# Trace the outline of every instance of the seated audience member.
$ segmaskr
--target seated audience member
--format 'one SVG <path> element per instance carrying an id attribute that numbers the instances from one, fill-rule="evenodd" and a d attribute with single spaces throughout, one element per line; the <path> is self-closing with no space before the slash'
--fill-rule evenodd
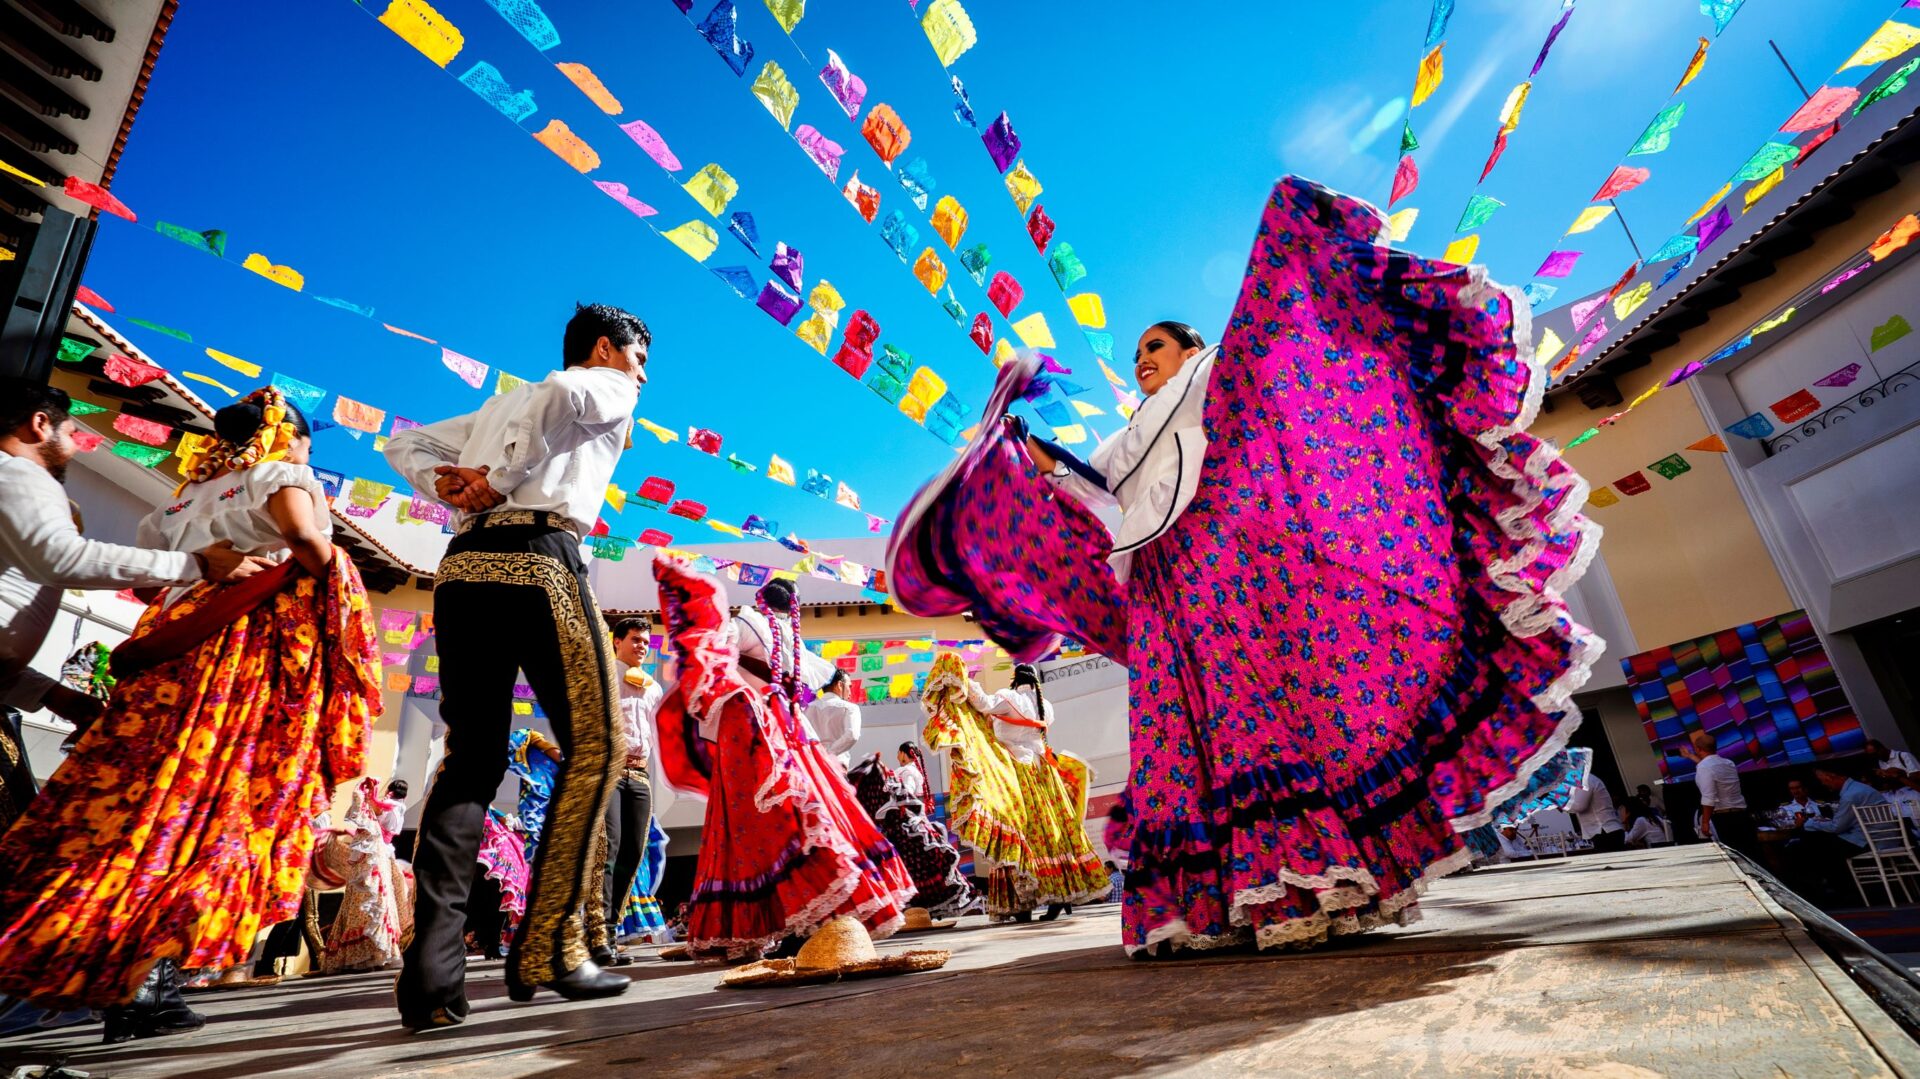
<path id="1" fill-rule="evenodd" d="M 1911 820 L 1920 820 L 1920 774 L 1907 774 L 1898 778 L 1882 773 L 1872 785 L 1891 802 L 1899 806 L 1902 814 Z"/>
<path id="2" fill-rule="evenodd" d="M 1865 747 L 1867 754 L 1875 763 L 1876 770 L 1882 775 L 1893 774 L 1895 778 L 1920 771 L 1920 760 L 1908 751 L 1891 749 L 1877 739 L 1867 740 Z"/>
<path id="3" fill-rule="evenodd" d="M 1624 842 L 1627 847 L 1642 849 L 1667 842 L 1666 832 L 1661 823 L 1637 796 L 1624 801 L 1619 810 L 1620 819 L 1624 829 Z"/>
<path id="4" fill-rule="evenodd" d="M 1664 821 L 1666 816 L 1663 807 L 1652 787 L 1646 784 L 1639 784 L 1635 790 L 1635 794 L 1641 804 L 1648 813 L 1660 821 Z"/>
<path id="5" fill-rule="evenodd" d="M 1785 852 L 1794 889 L 1814 899 L 1835 897 L 1839 882 L 1845 875 L 1845 861 L 1867 851 L 1868 842 L 1855 812 L 1862 806 L 1887 804 L 1887 798 L 1852 774 L 1855 765 L 1830 760 L 1813 766 L 1814 781 L 1838 797 L 1831 819 L 1795 814 L 1795 836 L 1787 841 Z"/>
<path id="6" fill-rule="evenodd" d="M 1533 858 L 1535 853 L 1520 839 L 1517 825 L 1506 825 L 1499 829 L 1499 839 L 1502 856 L 1509 861 Z"/>
<path id="7" fill-rule="evenodd" d="M 1812 799 L 1804 781 L 1797 779 L 1788 781 L 1789 800 L 1782 806 L 1783 822 L 1791 826 L 1797 815 L 1802 815 L 1808 819 L 1821 817 L 1820 805 Z"/>
<path id="8" fill-rule="evenodd" d="M 1597 852 L 1618 851 L 1625 845 L 1625 837 L 1619 814 L 1603 781 L 1597 776 L 1589 772 L 1571 794 L 1566 808 L 1577 820 L 1581 832 Z"/>

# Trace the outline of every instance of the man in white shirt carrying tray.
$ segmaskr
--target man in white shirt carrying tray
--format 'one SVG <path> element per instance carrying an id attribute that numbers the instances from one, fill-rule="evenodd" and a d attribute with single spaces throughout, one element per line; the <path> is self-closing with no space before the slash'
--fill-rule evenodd
<path id="1" fill-rule="evenodd" d="M 616 307 L 580 307 L 564 330 L 563 369 L 490 400 L 477 411 L 392 435 L 385 456 L 402 475 L 457 510 L 454 538 L 436 572 L 434 608 L 448 749 L 424 806 L 415 851 L 416 931 L 395 990 L 404 1026 L 415 1030 L 457 1024 L 465 1019 L 463 908 L 475 876 L 485 814 L 505 772 L 516 671 L 523 670 L 565 754 L 527 890 L 526 911 L 510 948 L 506 975 L 510 998 L 525 1002 L 542 986 L 573 1000 L 618 995 L 630 982 L 594 963 L 580 914 L 583 902 L 601 903 L 603 867 L 591 862 L 616 777 L 626 757 L 610 639 L 591 591 L 579 544 L 591 532 L 631 427 L 651 338 L 642 320 Z"/>

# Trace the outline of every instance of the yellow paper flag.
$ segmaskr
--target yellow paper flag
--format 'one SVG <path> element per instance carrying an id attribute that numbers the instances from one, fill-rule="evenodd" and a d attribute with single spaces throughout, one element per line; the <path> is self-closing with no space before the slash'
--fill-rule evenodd
<path id="1" fill-rule="evenodd" d="M 1441 84 L 1444 77 L 1444 65 L 1442 51 L 1444 46 L 1444 41 L 1434 47 L 1422 60 L 1419 66 L 1411 106 L 1417 107 L 1424 103 Z"/>
<path id="2" fill-rule="evenodd" d="M 1601 205 L 1584 208 L 1567 230 L 1567 235 L 1582 233 L 1590 231 L 1607 218 L 1613 211 L 1613 207 L 1609 205 Z"/>
<path id="3" fill-rule="evenodd" d="M 1744 199 L 1743 213 L 1752 207 L 1783 181 L 1785 173 L 1785 167 L 1783 166 L 1774 170 L 1761 180 L 1753 185 L 1745 192 Z"/>
<path id="4" fill-rule="evenodd" d="M 549 149 L 578 172 L 584 174 L 598 167 L 601 162 L 597 153 L 583 140 L 572 132 L 564 122 L 553 118 L 540 132 L 534 134 L 534 138 Z"/>
<path id="5" fill-rule="evenodd" d="M 1613 303 L 1613 309 L 1617 319 L 1622 320 L 1626 319 L 1649 299 L 1653 288 L 1653 282 L 1647 281 L 1616 297 Z"/>
<path id="6" fill-rule="evenodd" d="M 1731 183 L 1724 185 L 1699 207 L 1687 220 L 1686 224 L 1691 225 L 1716 207 L 1720 202 L 1731 190 Z"/>
<path id="7" fill-rule="evenodd" d="M 697 172 L 683 187 L 708 213 L 717 217 L 724 212 L 728 204 L 738 192 L 738 183 L 718 163 L 709 163 Z"/>
<path id="8" fill-rule="evenodd" d="M 705 523 L 714 530 L 738 538 L 744 538 L 745 533 L 737 527 L 712 518 L 707 518 Z"/>
<path id="9" fill-rule="evenodd" d="M 664 444 L 678 440 L 679 436 L 676 431 L 656 424 L 642 417 L 636 417 L 636 424 L 656 438 L 660 443 Z"/>
<path id="10" fill-rule="evenodd" d="M 702 221 L 692 220 L 662 234 L 667 239 L 697 261 L 702 263 L 713 254 L 718 246 L 718 235 L 712 226 Z"/>
<path id="11" fill-rule="evenodd" d="M 769 60 L 763 66 L 751 87 L 752 92 L 781 124 L 783 128 L 790 128 L 793 115 L 799 100 L 799 94 L 780 66 L 776 62 Z"/>
<path id="12" fill-rule="evenodd" d="M 1659 392 L 1664 388 L 1664 383 L 1656 380 L 1650 387 L 1638 395 L 1627 404 L 1625 410 L 1630 410 L 1637 407 Z"/>
<path id="13" fill-rule="evenodd" d="M 304 277 L 290 266 L 273 264 L 265 255 L 256 252 L 248 255 L 242 264 L 244 268 L 294 291 L 302 291 L 304 286 Z"/>
<path id="14" fill-rule="evenodd" d="M 606 501 L 616 513 L 623 511 L 627 495 L 622 489 L 615 485 L 609 484 L 606 490 Z"/>
<path id="15" fill-rule="evenodd" d="M 231 397 L 237 395 L 237 390 L 222 383 L 208 376 L 190 371 L 182 371 L 181 373 L 184 378 L 219 389 Z"/>
<path id="16" fill-rule="evenodd" d="M 824 356 L 828 349 L 834 327 L 825 314 L 816 311 L 798 325 L 795 332 L 797 337 Z"/>
<path id="17" fill-rule="evenodd" d="M 912 266 L 912 273 L 930 293 L 937 293 L 947 279 L 947 271 L 942 261 L 933 248 L 927 247 Z"/>
<path id="18" fill-rule="evenodd" d="M 937 202 L 931 220 L 935 233 L 953 250 L 968 227 L 968 213 L 952 195 L 945 195 Z"/>
<path id="19" fill-rule="evenodd" d="M 619 115 L 622 111 L 622 104 L 587 66 L 579 63 L 565 62 L 556 65 L 559 71 L 607 115 Z"/>
<path id="20" fill-rule="evenodd" d="M 1089 403 L 1075 400 L 1069 403 L 1082 418 L 1107 414 L 1103 410 Z"/>
<path id="21" fill-rule="evenodd" d="M 1124 388 L 1127 384 L 1124 379 L 1113 370 L 1104 359 L 1096 358 L 1103 375 L 1112 386 Z"/>
<path id="22" fill-rule="evenodd" d="M 921 26 L 943 66 L 949 66 L 977 43 L 977 34 L 970 18 L 958 0 L 933 0 L 921 15 Z"/>
<path id="23" fill-rule="evenodd" d="M 1086 441 L 1088 437 L 1085 427 L 1079 424 L 1053 427 L 1053 431 L 1061 443 L 1069 445 L 1079 444 Z"/>
<path id="24" fill-rule="evenodd" d="M 776 455 L 771 455 L 766 474 L 769 479 L 790 486 L 794 486 L 796 482 L 793 466 L 788 462 Z"/>
<path id="25" fill-rule="evenodd" d="M 822 659 L 833 660 L 852 654 L 853 642 L 846 640 L 837 640 L 823 643 L 817 653 Z"/>
<path id="26" fill-rule="evenodd" d="M 1510 134 L 1517 129 L 1521 114 L 1530 92 L 1532 82 L 1528 81 L 1514 87 L 1503 105 L 1500 115 L 1500 134 Z"/>
<path id="27" fill-rule="evenodd" d="M 917 423 L 924 424 L 928 407 L 927 403 L 911 395 L 903 395 L 899 401 L 898 407 L 901 412 L 911 418 Z"/>
<path id="28" fill-rule="evenodd" d="M 791 33 L 805 15 L 805 0 L 765 0 L 766 6 L 786 33 Z"/>
<path id="29" fill-rule="evenodd" d="M 807 302 L 812 309 L 830 317 L 830 321 L 837 324 L 837 315 L 845 306 L 845 300 L 836 288 L 823 278 L 815 286 L 809 296 Z"/>
<path id="30" fill-rule="evenodd" d="M 258 378 L 261 374 L 263 368 L 259 365 L 208 347 L 205 351 L 207 356 L 222 365 L 246 375 L 251 378 Z"/>
<path id="31" fill-rule="evenodd" d="M 427 657 L 425 661 L 425 673 L 436 674 L 440 671 L 439 655 L 435 654 Z"/>
<path id="32" fill-rule="evenodd" d="M 459 29 L 423 0 L 392 0 L 378 20 L 441 68 L 446 68 L 464 47 L 464 37 Z"/>
<path id="33" fill-rule="evenodd" d="M 530 716 L 533 714 L 533 704 L 527 701 L 517 700 L 513 702 L 513 711 L 515 715 Z"/>
<path id="34" fill-rule="evenodd" d="M 915 370 L 909 381 L 906 393 L 930 406 L 937 402 L 947 392 L 947 385 L 944 380 L 928 367 L 923 366 Z"/>
<path id="35" fill-rule="evenodd" d="M 1012 328 L 1025 346 L 1032 348 L 1044 348 L 1055 347 L 1055 340 L 1042 313 L 1037 312 L 1013 323 Z"/>
<path id="36" fill-rule="evenodd" d="M 1857 66 L 1878 65 L 1902 55 L 1920 41 L 1920 29 L 1900 22 L 1889 20 L 1876 30 L 1838 70 L 1844 70 Z"/>
<path id="37" fill-rule="evenodd" d="M 1588 500 L 1588 505 L 1600 508 L 1612 506 L 1620 501 L 1619 496 L 1609 487 L 1602 487 L 1591 491 Z"/>
<path id="38" fill-rule="evenodd" d="M 1695 53 L 1673 93 L 1677 93 L 1691 82 L 1702 70 L 1706 59 L 1710 43 L 1708 38 L 1703 36 L 1698 38 L 1698 45 Z"/>
<path id="39" fill-rule="evenodd" d="M 998 368 L 1015 359 L 1016 355 L 1012 346 L 1006 339 L 1002 338 L 995 343 L 995 350 L 993 356 L 994 365 Z"/>
<path id="40" fill-rule="evenodd" d="M 1752 337 L 1771 331 L 1788 322 L 1796 312 L 1797 307 L 1790 307 L 1779 315 L 1764 321 L 1752 330 Z"/>
<path id="41" fill-rule="evenodd" d="M 40 187 L 47 186 L 46 182 L 3 161 L 0 161 L 0 170 L 15 177 Z"/>
<path id="42" fill-rule="evenodd" d="M 1024 217 L 1032 203 L 1043 191 L 1043 187 L 1036 177 L 1026 166 L 1023 160 L 1017 163 L 1015 167 L 1007 176 L 1005 181 L 1007 189 Z"/>
<path id="43" fill-rule="evenodd" d="M 1550 327 L 1543 331 L 1541 339 L 1535 347 L 1535 359 L 1537 363 L 1543 366 L 1550 364 L 1553 360 L 1565 347 L 1565 343 Z"/>
<path id="44" fill-rule="evenodd" d="M 1416 221 L 1420 211 L 1410 207 L 1398 211 L 1388 216 L 1383 234 L 1388 243 L 1402 243 L 1406 241 Z"/>
<path id="45" fill-rule="evenodd" d="M 1068 304 L 1078 323 L 1082 326 L 1097 330 L 1106 326 L 1107 320 L 1102 299 L 1098 294 L 1085 293 L 1068 298 Z"/>
<path id="46" fill-rule="evenodd" d="M 1441 261 L 1462 265 L 1469 263 L 1476 253 L 1480 238 L 1478 234 L 1471 234 L 1452 241 L 1446 249 Z"/>

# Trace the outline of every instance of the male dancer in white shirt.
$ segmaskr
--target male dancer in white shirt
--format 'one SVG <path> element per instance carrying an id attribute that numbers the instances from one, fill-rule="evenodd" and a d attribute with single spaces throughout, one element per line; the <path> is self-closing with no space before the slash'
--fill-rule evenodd
<path id="1" fill-rule="evenodd" d="M 538 857 L 531 871 L 524 916 L 510 948 L 506 979 L 511 999 L 526 1001 L 542 986 L 573 1000 L 616 995 L 629 981 L 594 964 L 581 915 L 583 904 L 601 900 L 603 866 L 592 861 L 614 779 L 627 751 L 618 718 L 613 656 L 578 547 L 594 524 L 630 430 L 651 338 L 643 321 L 617 307 L 581 306 L 565 328 L 561 371 L 492 398 L 480 410 L 392 435 L 384 452 L 396 471 L 459 511 L 455 536 L 436 572 L 435 614 L 447 748 L 421 817 L 415 851 L 416 931 L 395 990 L 403 1025 L 415 1030 L 461 1023 L 467 1013 L 463 924 L 487 808 L 505 773 L 515 671 L 524 671 L 564 753 Z"/>
<path id="2" fill-rule="evenodd" d="M 607 939 L 593 942 L 595 952 L 620 965 L 628 960 L 616 948 L 621 909 L 646 854 L 650 832 L 652 800 L 648 767 L 656 712 L 664 697 L 663 686 L 641 668 L 649 653 L 650 622 L 628 617 L 614 625 L 613 648 L 619 667 L 619 704 L 627 752 L 606 816 L 606 835 L 614 856 L 608 864 L 605 891 Z"/>
<path id="3" fill-rule="evenodd" d="M 861 734 L 861 712 L 858 706 L 844 697 L 851 683 L 846 671 L 837 669 L 821 690 L 820 694 L 808 708 L 808 717 L 826 753 L 838 759 L 843 772 L 851 765 L 851 751 L 858 742 Z"/>

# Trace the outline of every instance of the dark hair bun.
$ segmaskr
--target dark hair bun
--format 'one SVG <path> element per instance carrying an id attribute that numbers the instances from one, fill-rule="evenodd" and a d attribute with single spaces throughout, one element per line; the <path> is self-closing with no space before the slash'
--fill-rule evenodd
<path id="1" fill-rule="evenodd" d="M 795 591 L 792 585 L 783 579 L 775 578 L 762 587 L 760 594 L 766 601 L 770 608 L 785 613 L 792 610 L 795 598 Z"/>
<path id="2" fill-rule="evenodd" d="M 264 406 L 255 400 L 242 400 L 221 408 L 214 415 L 214 432 L 223 440 L 238 445 L 251 440 L 263 423 Z M 309 425 L 302 411 L 290 402 L 285 405 L 288 420 L 300 436 L 311 435 Z"/>

